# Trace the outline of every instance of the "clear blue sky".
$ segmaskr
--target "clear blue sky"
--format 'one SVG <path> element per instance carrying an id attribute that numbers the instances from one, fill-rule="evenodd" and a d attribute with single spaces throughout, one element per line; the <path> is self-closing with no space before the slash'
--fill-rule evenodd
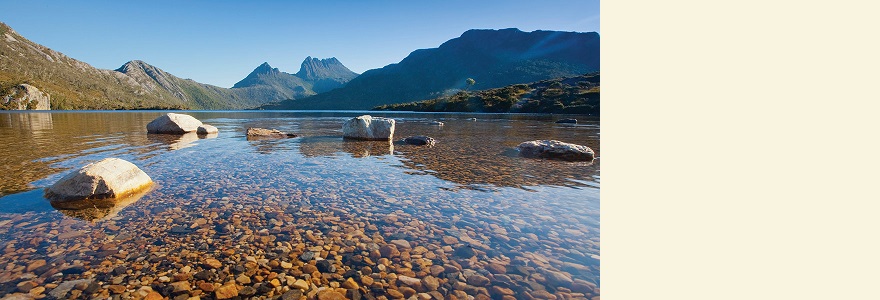
<path id="1" fill-rule="evenodd" d="M 424 1 L 190 1 L 38 1 L 0 0 L 0 20 L 28 39 L 102 69 L 115 69 L 130 60 L 139 59 L 180 77 L 229 88 L 263 62 L 290 73 L 295 73 L 306 56 L 322 58 L 335 57 L 352 70 L 359 73 L 399 62 L 415 49 L 434 48 L 470 29 L 518 28 L 522 30 L 599 31 L 599 1 L 590 0 Z"/>

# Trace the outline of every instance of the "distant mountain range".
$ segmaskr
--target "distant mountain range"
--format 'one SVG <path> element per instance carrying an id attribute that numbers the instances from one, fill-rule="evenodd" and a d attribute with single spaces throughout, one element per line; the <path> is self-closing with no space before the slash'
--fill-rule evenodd
<path id="1" fill-rule="evenodd" d="M 348 69 L 335 58 L 325 59 L 307 58 L 302 64 L 301 70 L 295 75 L 281 72 L 265 63 L 257 67 L 251 74 L 231 88 L 224 88 L 180 78 L 139 60 L 129 61 L 116 70 L 99 69 L 24 38 L 5 24 L 0 22 L 0 97 L 19 84 L 26 83 L 50 95 L 52 109 L 210 109 L 214 110 L 254 108 L 267 103 L 299 98 L 336 88 L 358 75 Z"/>
<path id="2" fill-rule="evenodd" d="M 447 96 L 468 89 L 483 90 L 555 78 L 576 76 L 599 70 L 599 34 L 594 32 L 587 33 L 548 31 L 523 32 L 517 29 L 487 30 L 470 30 L 436 48 L 416 50 L 398 63 L 371 70 L 359 75 L 351 71 L 335 58 L 323 59 L 307 57 L 296 74 L 285 73 L 264 62 L 231 88 L 223 88 L 177 77 L 142 61 L 129 61 L 116 70 L 98 69 L 26 39 L 0 22 L 0 100 L 16 98 L 8 91 L 23 90 L 21 83 L 36 88 L 51 96 L 51 109 L 206 109 L 213 110 L 258 108 L 263 109 L 331 109 L 364 110 L 383 105 L 404 103 Z"/>
<path id="3" fill-rule="evenodd" d="M 575 76 L 599 70 L 599 34 L 594 32 L 586 33 L 550 31 L 523 32 L 517 29 L 496 30 L 469 30 L 457 38 L 447 41 L 437 48 L 416 50 L 399 63 L 365 72 L 341 88 L 316 95 L 263 106 L 262 109 L 369 109 L 379 105 L 402 103 L 450 95 L 468 87 L 466 79 L 471 78 L 476 82 L 473 88 L 487 89 L 554 78 Z"/>

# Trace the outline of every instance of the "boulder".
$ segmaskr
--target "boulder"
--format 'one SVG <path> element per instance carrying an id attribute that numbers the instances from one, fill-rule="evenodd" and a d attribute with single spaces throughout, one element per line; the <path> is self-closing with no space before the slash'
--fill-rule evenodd
<path id="1" fill-rule="evenodd" d="M 536 140 L 524 142 L 518 145 L 517 148 L 521 156 L 531 158 L 538 158 L 553 159 L 569 161 L 591 161 L 595 158 L 593 150 L 586 146 L 562 142 L 555 140 Z"/>
<path id="2" fill-rule="evenodd" d="M 391 140 L 393 137 L 395 126 L 395 120 L 390 118 L 372 117 L 369 115 L 364 115 L 344 121 L 343 126 L 343 134 L 344 138 L 364 140 Z"/>
<path id="3" fill-rule="evenodd" d="M 146 125 L 148 133 L 180 134 L 197 131 L 201 127 L 203 126 L 203 123 L 190 115 L 173 113 L 168 113 L 155 119 Z M 205 127 L 206 133 L 209 128 Z M 217 130 L 212 125 L 211 127 Z"/>
<path id="4" fill-rule="evenodd" d="M 248 128 L 246 134 L 248 138 L 281 138 L 296 137 L 296 135 L 291 133 L 286 133 L 275 129 L 253 128 Z"/>
<path id="5" fill-rule="evenodd" d="M 52 203 L 92 199 L 119 198 L 134 194 L 147 188 L 152 184 L 151 178 L 136 166 L 128 161 L 116 158 L 108 158 L 89 164 L 63 177 L 53 185 L 46 189 L 45 195 Z"/>
<path id="6" fill-rule="evenodd" d="M 577 124 L 577 120 L 575 119 L 561 119 L 557 121 L 554 123 L 565 124 Z"/>
<path id="7" fill-rule="evenodd" d="M 197 128 L 197 134 L 214 134 L 219 132 L 219 130 L 215 127 L 211 125 L 203 124 Z"/>
<path id="8" fill-rule="evenodd" d="M 0 107 L 4 107 L 11 110 L 50 110 L 50 95 L 29 84 L 20 84 L 9 89 L 0 99 Z"/>
<path id="9" fill-rule="evenodd" d="M 435 139 L 425 136 L 410 136 L 412 137 L 407 137 L 402 140 L 403 144 L 414 145 L 423 145 L 434 146 L 435 144 Z"/>

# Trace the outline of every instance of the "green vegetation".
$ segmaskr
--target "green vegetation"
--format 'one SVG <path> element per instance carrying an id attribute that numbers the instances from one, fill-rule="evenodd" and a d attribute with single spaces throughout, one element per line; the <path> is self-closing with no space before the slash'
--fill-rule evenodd
<path id="1" fill-rule="evenodd" d="M 554 113 L 577 114 L 599 114 L 599 81 L 600 77 L 598 72 L 575 77 L 545 80 L 529 84 L 517 84 L 499 88 L 473 92 L 461 91 L 452 95 L 433 99 L 415 102 L 377 106 L 373 110 L 415 111 L 432 112 L 479 112 L 502 113 Z"/>

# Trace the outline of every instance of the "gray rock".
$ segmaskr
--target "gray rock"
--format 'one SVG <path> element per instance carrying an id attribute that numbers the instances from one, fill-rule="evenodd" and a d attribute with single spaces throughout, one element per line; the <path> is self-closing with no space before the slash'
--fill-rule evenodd
<path id="1" fill-rule="evenodd" d="M 157 133 L 180 134 L 197 131 L 200 126 L 203 126 L 202 122 L 189 115 L 173 113 L 168 113 L 155 119 L 146 125 L 148 133 Z"/>
<path id="2" fill-rule="evenodd" d="M 516 147 L 522 157 L 553 159 L 569 161 L 591 161 L 595 158 L 593 150 L 586 146 L 562 142 L 555 140 L 535 140 L 521 143 Z"/>
<path id="3" fill-rule="evenodd" d="M 369 115 L 363 115 L 345 121 L 343 125 L 343 134 L 344 138 L 364 140 L 392 140 L 395 127 L 395 120 L 389 118 L 373 117 Z"/>
<path id="4" fill-rule="evenodd" d="M 45 195 L 52 203 L 91 199 L 118 198 L 133 194 L 149 187 L 152 183 L 151 178 L 136 166 L 128 161 L 116 158 L 108 158 L 92 163 L 66 175 L 53 185 L 46 189 Z"/>
<path id="5" fill-rule="evenodd" d="M 4 97 L 0 97 L 0 106 L 4 106 L 8 109 L 17 110 L 50 110 L 50 95 L 41 91 L 32 85 L 26 84 L 20 84 L 9 89 Z"/>
<path id="6" fill-rule="evenodd" d="M 58 299 L 65 298 L 64 296 L 75 286 L 79 284 L 83 284 L 87 285 L 94 281 L 91 279 L 83 279 L 79 280 L 75 280 L 63 282 L 53 289 L 48 294 Z"/>
<path id="7" fill-rule="evenodd" d="M 412 137 L 407 137 L 402 140 L 403 144 L 414 145 L 423 145 L 434 146 L 435 144 L 435 139 L 425 136 L 410 136 Z"/>

